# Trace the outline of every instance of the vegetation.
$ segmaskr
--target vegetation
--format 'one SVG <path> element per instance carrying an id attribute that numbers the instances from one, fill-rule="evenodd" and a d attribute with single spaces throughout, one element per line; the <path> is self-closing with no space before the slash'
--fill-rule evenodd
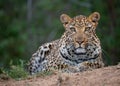
<path id="1" fill-rule="evenodd" d="M 19 75 L 17 75 L 13 75 L 19 73 L 24 75 L 20 75 L 21 76 L 26 76 L 27 74 L 23 71 L 23 67 L 18 65 L 20 65 L 19 60 L 21 59 L 27 62 L 28 60 L 31 56 L 37 49 L 42 43 L 49 42 L 49 41 L 54 40 L 60 37 L 64 31 L 64 29 L 59 19 L 59 17 L 62 13 L 66 13 L 72 17 L 80 14 L 87 15 L 88 15 L 93 12 L 96 11 L 100 12 L 101 16 L 97 30 L 97 33 L 101 41 L 101 43 L 103 50 L 103 56 L 107 65 L 111 65 L 116 64 L 120 61 L 120 54 L 119 56 L 120 50 L 119 46 L 120 44 L 120 39 L 119 41 L 120 35 L 120 27 L 119 29 L 120 21 L 120 1 L 118 0 L 0 0 L 0 68 L 2 68 L 6 70 L 9 70 L 11 61 L 12 59 L 12 65 L 16 65 L 9 71 L 9 75 L 13 78 L 17 76 L 19 79 Z"/>
<path id="2" fill-rule="evenodd" d="M 25 79 L 28 78 L 29 74 L 26 70 L 25 72 L 25 65 L 23 64 L 25 64 L 23 60 L 19 60 L 19 61 L 18 65 L 13 65 L 12 62 L 11 62 L 9 70 L 5 70 L 4 68 L 1 68 L 1 71 L 2 75 L 1 73 L 0 78 L 4 79 L 8 79 L 7 78 L 10 79 L 8 78 L 13 78 L 17 80 Z M 5 77 L 6 77 L 6 78 L 5 78 Z"/>
<path id="3" fill-rule="evenodd" d="M 28 73 L 26 68 L 25 67 L 25 62 L 23 60 L 19 60 L 19 63 L 17 65 L 13 65 L 12 62 L 11 60 L 11 62 L 9 70 L 6 70 L 3 68 L 0 69 L 1 75 L 0 73 L 0 78 L 4 80 L 7 80 L 11 78 L 17 80 L 27 79 L 33 77 L 42 77 L 46 76 L 51 75 L 53 74 L 53 70 L 45 71 L 35 74 L 37 75 L 32 75 L 32 76 Z"/>

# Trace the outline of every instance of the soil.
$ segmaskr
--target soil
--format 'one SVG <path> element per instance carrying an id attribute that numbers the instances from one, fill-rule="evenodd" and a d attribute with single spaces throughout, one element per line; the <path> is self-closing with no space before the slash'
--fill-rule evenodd
<path id="1" fill-rule="evenodd" d="M 12 79 L 4 80 L 0 80 L 0 86 L 120 86 L 120 65 L 115 65 L 117 66 L 111 66 L 98 69 L 93 70 L 91 71 L 87 71 L 79 73 L 59 73 L 55 72 L 54 74 L 42 77 L 41 76 L 37 77 L 34 76 L 34 77 L 26 79 L 27 80 L 21 80 L 17 81 Z"/>

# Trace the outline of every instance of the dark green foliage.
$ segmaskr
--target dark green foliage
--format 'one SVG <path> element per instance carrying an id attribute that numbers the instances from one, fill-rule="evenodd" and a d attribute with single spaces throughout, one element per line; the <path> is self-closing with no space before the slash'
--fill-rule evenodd
<path id="1" fill-rule="evenodd" d="M 25 36 L 24 38 L 25 34 L 23 32 L 23 31 L 25 27 L 25 23 L 23 15 L 24 13 L 23 14 L 24 8 L 23 10 L 24 2 L 22 0 L 20 1 L 11 0 L 7 1 L 9 0 L 1 0 L 0 9 L 0 67 L 3 66 L 7 66 L 7 68 L 10 61 L 11 60 L 13 60 L 15 64 L 16 62 L 16 61 L 23 57 L 24 52 L 25 40 Z"/>
<path id="2" fill-rule="evenodd" d="M 32 6 L 27 6 L 27 5 L 30 0 L 0 0 L 0 67 L 2 67 L 9 68 L 11 59 L 12 60 L 14 65 L 16 65 L 19 59 L 28 60 L 41 44 L 47 42 L 54 40 L 60 37 L 64 31 L 64 29 L 59 19 L 59 17 L 62 13 L 66 13 L 72 17 L 81 14 L 86 15 L 86 16 L 95 11 L 96 11 L 100 12 L 101 16 L 97 30 L 97 33 L 101 41 L 101 43 L 103 50 L 103 54 L 105 61 L 107 65 L 113 64 L 117 64 L 117 62 L 120 62 L 120 57 L 119 52 L 120 54 L 120 47 L 119 49 L 120 43 L 120 15 L 120 1 L 118 0 L 32 0 Z M 20 69 L 19 66 L 15 66 L 15 70 Z M 13 71 L 11 71 L 11 75 Z"/>

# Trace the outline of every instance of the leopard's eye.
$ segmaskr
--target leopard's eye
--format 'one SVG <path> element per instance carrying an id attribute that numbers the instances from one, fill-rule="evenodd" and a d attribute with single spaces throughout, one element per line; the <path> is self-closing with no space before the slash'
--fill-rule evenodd
<path id="1" fill-rule="evenodd" d="M 70 27 L 70 29 L 72 32 L 76 32 L 76 31 L 75 27 Z"/>
<path id="2" fill-rule="evenodd" d="M 92 23 L 90 22 L 86 22 L 85 26 L 86 24 L 86 27 L 90 27 L 88 28 L 92 27 Z"/>
<path id="3" fill-rule="evenodd" d="M 96 23 L 96 21 L 94 20 L 91 21 L 94 23 Z"/>

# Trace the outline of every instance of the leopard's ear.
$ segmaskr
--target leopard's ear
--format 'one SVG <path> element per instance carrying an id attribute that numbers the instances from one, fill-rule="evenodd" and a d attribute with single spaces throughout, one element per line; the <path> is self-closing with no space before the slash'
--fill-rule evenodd
<path id="1" fill-rule="evenodd" d="M 62 14 L 60 17 L 61 22 L 66 25 L 67 23 L 68 25 L 68 22 L 72 19 L 66 14 Z"/>
<path id="2" fill-rule="evenodd" d="M 97 12 L 92 13 L 89 17 L 88 17 L 90 21 L 94 22 L 92 23 L 97 23 L 98 22 L 100 18 L 100 14 Z"/>

